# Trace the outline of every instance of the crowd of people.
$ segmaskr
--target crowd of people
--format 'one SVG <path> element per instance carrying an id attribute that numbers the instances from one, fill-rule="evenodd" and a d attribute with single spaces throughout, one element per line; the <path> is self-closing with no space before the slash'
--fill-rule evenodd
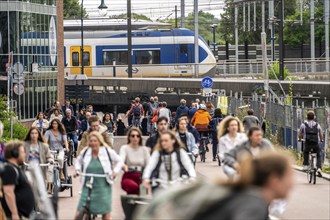
<path id="1" fill-rule="evenodd" d="M 288 160 L 282 156 L 276 154 L 272 144 L 267 140 L 263 138 L 263 131 L 258 118 L 253 115 L 253 109 L 248 109 L 248 114 L 242 121 L 238 118 L 230 115 L 223 115 L 219 108 L 215 108 L 211 102 L 202 102 L 198 98 L 188 106 L 186 100 L 182 99 L 176 110 L 172 113 L 165 102 L 158 102 L 158 97 L 151 97 L 149 102 L 141 104 L 139 98 L 135 98 L 126 114 L 128 120 L 126 129 L 127 143 L 121 147 L 119 153 L 113 150 L 114 141 L 113 134 L 124 135 L 126 126 L 121 119 L 115 122 L 112 115 L 106 111 L 100 119 L 90 104 L 84 109 L 74 112 L 72 105 L 67 100 L 62 107 L 57 100 L 52 108 L 38 114 L 24 141 L 13 141 L 1 145 L 1 157 L 5 162 L 5 167 L 2 173 L 3 194 L 1 200 L 3 211 L 8 219 L 28 218 L 35 206 L 32 190 L 22 168 L 33 160 L 40 164 L 50 164 L 41 168 L 48 194 L 52 193 L 54 174 L 54 153 L 59 165 L 60 179 L 64 180 L 64 170 L 65 154 L 69 151 L 68 140 L 72 140 L 74 146 L 75 166 L 76 175 L 81 175 L 82 189 L 75 219 L 79 216 L 87 200 L 89 190 L 85 183 L 91 179 L 86 174 L 106 175 L 106 178 L 95 178 L 90 207 L 92 213 L 102 215 L 104 219 L 111 219 L 112 183 L 122 171 L 121 187 L 129 195 L 142 195 L 146 193 L 153 193 L 167 188 L 169 183 L 181 184 L 182 180 L 187 179 L 196 182 L 196 160 L 200 153 L 201 138 L 207 138 L 207 144 L 212 144 L 212 161 L 220 160 L 223 164 L 222 168 L 228 179 L 225 185 L 230 186 L 232 195 L 224 207 L 221 202 L 208 213 L 199 219 L 215 219 L 216 215 L 229 216 L 225 219 L 237 219 L 241 217 L 248 219 L 267 219 L 268 207 L 272 199 L 285 199 L 292 186 L 292 178 Z M 318 143 L 323 140 L 322 131 L 318 123 L 314 121 L 315 116 L 313 112 L 307 112 L 307 122 L 302 124 L 299 134 L 299 139 L 305 139 L 306 146 L 304 152 L 304 165 L 308 166 L 308 154 L 312 148 L 318 155 L 318 169 L 321 162 Z M 144 125 L 148 137 L 145 144 L 143 140 Z M 236 206 L 240 206 L 243 211 L 237 211 Z M 263 195 L 264 190 L 268 192 L 270 196 Z M 4 128 L 0 122 L 0 131 Z M 256 213 L 256 207 L 262 208 Z M 317 174 L 322 175 L 319 168 Z M 251 193 L 258 196 L 251 197 Z M 27 205 L 26 199 L 30 199 Z"/>

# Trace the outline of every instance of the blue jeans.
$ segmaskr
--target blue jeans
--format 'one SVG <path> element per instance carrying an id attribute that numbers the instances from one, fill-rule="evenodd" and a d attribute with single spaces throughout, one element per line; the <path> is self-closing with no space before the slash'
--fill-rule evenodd
<path id="1" fill-rule="evenodd" d="M 152 127 L 152 121 L 151 123 L 152 117 L 153 116 L 148 116 L 147 119 L 147 131 L 150 135 Z"/>
<path id="2" fill-rule="evenodd" d="M 72 132 L 68 133 L 67 136 L 73 140 L 74 144 L 74 150 L 76 153 L 78 146 L 78 140 L 77 133 L 75 132 L 70 133 Z"/>

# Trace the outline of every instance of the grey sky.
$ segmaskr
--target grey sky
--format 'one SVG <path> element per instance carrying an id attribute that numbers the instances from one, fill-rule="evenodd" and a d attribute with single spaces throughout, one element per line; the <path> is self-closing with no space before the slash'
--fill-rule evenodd
<path id="1" fill-rule="evenodd" d="M 175 5 L 177 5 L 179 10 L 180 10 L 180 0 L 132 0 L 132 12 L 136 13 L 143 14 L 155 20 L 160 18 L 163 19 L 167 17 L 174 18 L 174 13 Z M 199 0 L 199 9 L 213 14 L 219 19 L 221 13 L 224 6 L 224 0 Z M 113 15 L 117 14 L 126 13 L 126 8 L 127 0 L 105 0 L 105 3 L 108 7 L 108 15 Z M 84 5 L 90 17 L 98 17 L 99 15 L 98 10 L 101 0 L 84 0 Z M 185 0 L 186 8 L 186 15 L 193 11 L 193 4 L 194 0 Z M 180 11 L 178 13 L 180 16 Z"/>

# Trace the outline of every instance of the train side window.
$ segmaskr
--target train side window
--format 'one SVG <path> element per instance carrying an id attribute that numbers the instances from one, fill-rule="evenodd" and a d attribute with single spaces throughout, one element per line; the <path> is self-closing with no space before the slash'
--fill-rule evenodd
<path id="1" fill-rule="evenodd" d="M 72 52 L 72 66 L 79 66 L 79 53 L 77 52 Z"/>
<path id="2" fill-rule="evenodd" d="M 127 65 L 128 63 L 127 59 L 128 57 L 128 52 L 126 51 L 103 51 L 103 64 L 106 65 L 113 65 L 113 61 L 115 58 L 117 66 L 118 65 Z"/>
<path id="3" fill-rule="evenodd" d="M 186 44 L 181 44 L 180 47 L 180 53 L 185 54 L 189 53 L 188 52 L 188 45 Z"/>
<path id="4" fill-rule="evenodd" d="M 84 52 L 83 55 L 83 60 L 84 66 L 90 66 L 90 53 L 88 52 Z"/>
<path id="5" fill-rule="evenodd" d="M 160 50 L 140 50 L 135 52 L 136 58 L 136 63 L 139 64 L 160 64 Z"/>

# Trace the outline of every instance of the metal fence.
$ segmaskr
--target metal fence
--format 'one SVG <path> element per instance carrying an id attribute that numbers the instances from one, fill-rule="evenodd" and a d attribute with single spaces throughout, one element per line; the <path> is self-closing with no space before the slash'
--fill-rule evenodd
<path id="1" fill-rule="evenodd" d="M 218 101 L 217 106 L 221 109 L 223 113 L 228 114 L 235 115 L 242 119 L 246 114 L 246 110 L 251 107 L 254 111 L 254 115 L 258 117 L 263 123 L 266 123 L 266 131 L 277 138 L 278 143 L 284 146 L 296 149 L 298 145 L 297 141 L 298 137 L 298 132 L 301 124 L 305 121 L 306 117 L 307 111 L 312 110 L 315 112 L 317 122 L 319 123 L 326 135 L 325 141 L 328 140 L 330 128 L 330 109 L 328 103 L 325 101 L 323 105 L 319 107 L 317 99 L 309 103 L 313 103 L 309 106 L 302 102 L 298 105 L 298 101 L 293 104 L 285 104 L 286 100 L 282 98 L 280 102 L 272 98 L 268 101 L 265 101 L 263 96 L 254 95 L 251 99 L 245 99 L 237 93 L 231 95 L 218 97 Z"/>
<path id="2" fill-rule="evenodd" d="M 255 76 L 258 75 L 262 75 L 263 73 L 262 61 L 258 60 L 253 60 L 236 62 L 223 60 L 218 62 L 217 69 L 217 75 L 234 75 L 240 74 L 251 75 Z M 287 70 L 292 74 L 296 74 L 300 75 L 305 76 L 312 74 L 316 75 L 320 74 L 329 76 L 329 70 L 326 65 L 330 66 L 330 61 L 322 60 L 312 60 L 300 59 L 298 60 L 286 60 L 284 63 Z M 315 67 L 315 71 L 312 71 L 313 64 Z M 270 63 L 274 63 L 271 60 Z"/>

